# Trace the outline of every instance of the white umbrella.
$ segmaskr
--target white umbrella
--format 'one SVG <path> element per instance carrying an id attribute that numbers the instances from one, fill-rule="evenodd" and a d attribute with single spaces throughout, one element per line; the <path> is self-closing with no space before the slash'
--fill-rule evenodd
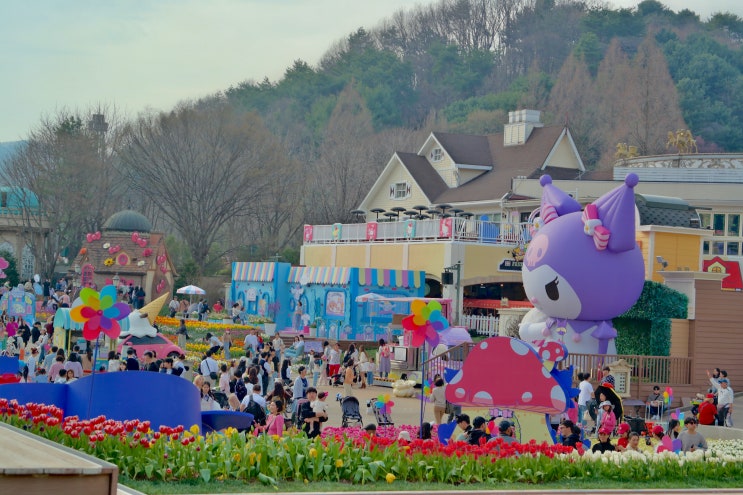
<path id="1" fill-rule="evenodd" d="M 177 290 L 176 293 L 180 294 L 195 295 L 205 295 L 206 293 L 204 290 L 196 286 L 192 285 L 188 285 Z"/>

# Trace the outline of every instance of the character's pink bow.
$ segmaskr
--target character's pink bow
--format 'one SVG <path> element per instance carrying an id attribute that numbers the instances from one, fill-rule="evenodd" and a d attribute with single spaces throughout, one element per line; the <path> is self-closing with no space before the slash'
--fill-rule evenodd
<path id="1" fill-rule="evenodd" d="M 609 230 L 602 225 L 602 221 L 598 217 L 598 211 L 595 204 L 587 204 L 582 215 L 582 220 L 584 224 L 584 232 L 585 234 L 593 237 L 595 245 L 598 250 L 605 250 L 607 246 L 611 234 Z"/>

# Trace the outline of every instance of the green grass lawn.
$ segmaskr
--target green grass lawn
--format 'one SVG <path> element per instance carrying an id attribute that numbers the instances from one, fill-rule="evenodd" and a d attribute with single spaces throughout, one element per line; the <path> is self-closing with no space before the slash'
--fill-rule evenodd
<path id="1" fill-rule="evenodd" d="M 279 483 L 277 487 L 263 485 L 258 483 L 243 483 L 235 481 L 220 482 L 216 481 L 205 483 L 199 480 L 191 482 L 154 482 L 133 480 L 120 478 L 120 483 L 150 495 L 212 493 L 245 493 L 308 492 L 322 493 L 346 491 L 350 492 L 415 491 L 466 490 L 491 490 L 504 489 L 529 491 L 560 490 L 635 489 L 722 488 L 740 488 L 743 484 L 743 479 L 712 480 L 708 478 L 693 479 L 681 479 L 670 481 L 658 481 L 651 484 L 644 482 L 622 482 L 603 479 L 589 480 L 567 479 L 559 482 L 539 484 L 513 483 L 450 485 L 434 483 L 411 483 L 394 481 L 391 485 L 385 482 L 369 483 L 365 485 L 346 483 L 320 482 L 311 483 L 291 482 Z"/>

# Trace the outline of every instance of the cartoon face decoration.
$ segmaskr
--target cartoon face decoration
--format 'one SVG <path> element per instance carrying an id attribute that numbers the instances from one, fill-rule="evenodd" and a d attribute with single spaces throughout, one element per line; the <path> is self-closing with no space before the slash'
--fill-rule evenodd
<path id="1" fill-rule="evenodd" d="M 543 193 L 540 224 L 525 254 L 522 274 L 525 292 L 536 308 L 552 319 L 595 321 L 609 320 L 620 315 L 633 305 L 642 291 L 644 280 L 644 264 L 641 252 L 635 241 L 635 213 L 633 189 L 637 182 L 637 176 L 630 174 L 622 185 L 598 199 L 581 211 L 580 206 L 575 200 L 551 184 L 549 176 L 542 177 Z"/>

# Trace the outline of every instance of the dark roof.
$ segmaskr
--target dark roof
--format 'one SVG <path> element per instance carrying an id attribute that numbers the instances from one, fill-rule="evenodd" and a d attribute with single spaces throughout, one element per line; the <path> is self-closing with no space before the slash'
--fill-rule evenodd
<path id="1" fill-rule="evenodd" d="M 414 153 L 397 152 L 397 155 L 402 163 L 406 168 L 428 199 L 433 203 L 435 198 L 448 188 L 442 177 L 438 174 L 425 157 L 420 156 Z"/>
<path id="2" fill-rule="evenodd" d="M 477 135 L 469 135 L 434 132 L 432 136 L 439 142 L 455 163 L 466 165 L 483 165 L 488 166 L 492 165 L 492 156 L 487 136 Z"/>
<path id="3" fill-rule="evenodd" d="M 132 210 L 123 210 L 112 215 L 103 225 L 102 230 L 132 232 L 152 232 L 152 223 L 142 214 Z"/>
<path id="4" fill-rule="evenodd" d="M 493 169 L 484 173 L 459 187 L 446 190 L 433 201 L 436 203 L 452 203 L 470 201 L 490 200 L 500 198 L 511 189 L 511 179 L 518 176 L 528 176 L 544 164 L 549 154 L 563 130 L 564 126 L 550 126 L 533 129 L 526 145 L 504 146 L 502 133 L 486 136 L 491 154 L 491 162 L 483 165 L 492 165 Z"/>
<path id="5" fill-rule="evenodd" d="M 680 198 L 667 197 L 650 195 L 635 194 L 635 202 L 640 215 L 640 225 L 647 225 L 671 226 L 684 227 L 691 227 L 691 219 L 693 210 L 686 201 Z"/>

